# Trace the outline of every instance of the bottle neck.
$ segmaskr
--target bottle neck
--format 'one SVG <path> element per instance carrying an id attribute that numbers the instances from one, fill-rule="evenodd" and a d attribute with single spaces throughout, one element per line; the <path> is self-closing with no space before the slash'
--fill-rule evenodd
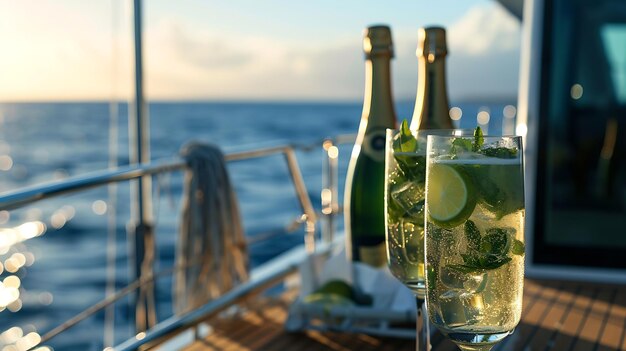
<path id="1" fill-rule="evenodd" d="M 449 116 L 449 107 L 446 83 L 445 66 L 445 56 L 436 57 L 430 63 L 427 57 L 418 56 L 418 83 L 415 107 L 410 126 L 411 130 L 440 129 L 453 129 L 452 121 Z"/>
<path id="2" fill-rule="evenodd" d="M 390 65 L 391 55 L 376 55 L 366 59 L 365 68 L 365 86 L 364 101 L 360 126 L 359 131 L 359 136 L 363 135 L 366 130 L 382 128 L 395 128 L 396 124 L 396 115 L 392 97 L 391 86 L 391 78 Z"/>

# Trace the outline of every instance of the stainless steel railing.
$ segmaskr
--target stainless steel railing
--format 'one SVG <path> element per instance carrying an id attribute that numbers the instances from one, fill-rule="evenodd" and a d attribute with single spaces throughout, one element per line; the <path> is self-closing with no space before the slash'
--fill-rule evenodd
<path id="1" fill-rule="evenodd" d="M 112 350 L 118 351 L 149 350 L 166 340 L 185 330 L 192 328 L 222 311 L 226 308 L 257 294 L 261 291 L 277 284 L 290 274 L 295 272 L 302 261 L 306 256 L 306 248 L 296 249 L 266 264 L 260 269 L 252 274 L 250 281 L 240 285 L 216 299 L 183 316 L 174 316 L 165 320 L 146 332 L 139 333 L 116 347 Z M 333 243 L 322 243 L 318 248 L 316 254 L 322 255 L 330 253 L 333 247 Z"/>
<path id="2" fill-rule="evenodd" d="M 296 250 L 263 266 L 261 272 L 253 272 L 250 281 L 235 288 L 231 291 L 184 316 L 174 316 L 158 324 L 146 332 L 141 332 L 113 349 L 116 351 L 148 350 L 180 332 L 194 327 L 203 321 L 215 315 L 226 308 L 277 283 L 288 275 L 296 271 L 297 266 L 305 257 L 303 250 Z M 316 254 L 329 254 L 337 240 L 334 236 L 336 228 L 335 216 L 342 213 L 338 195 L 339 179 L 338 169 L 339 145 L 354 143 L 356 135 L 350 134 L 325 139 L 322 144 L 326 156 L 324 160 L 321 198 L 322 204 L 322 216 L 324 224 L 322 231 L 322 243 L 316 250 Z M 306 145 L 303 149 L 310 149 Z"/>
<path id="3" fill-rule="evenodd" d="M 160 161 L 155 163 L 133 166 L 128 166 L 122 167 L 112 170 L 100 171 L 81 176 L 72 177 L 68 179 L 46 183 L 28 187 L 18 190 L 0 194 L 0 210 L 13 210 L 41 200 L 84 190 L 111 183 L 125 181 L 134 179 L 149 175 L 184 169 L 186 165 L 181 161 L 172 161 L 166 162 Z"/>
<path id="4" fill-rule="evenodd" d="M 17 209 L 36 202 L 54 197 L 82 191 L 96 187 L 116 182 L 128 181 L 161 173 L 185 170 L 186 166 L 185 162 L 180 160 L 162 160 L 150 163 L 121 167 L 115 169 L 95 172 L 59 181 L 50 182 L 0 194 L 0 210 L 10 210 Z M 302 213 L 298 221 L 305 225 L 305 250 L 312 253 L 315 249 L 315 236 L 317 216 L 309 197 L 296 157 L 296 149 L 311 150 L 310 146 L 285 145 L 240 152 L 230 153 L 224 156 L 227 161 L 236 161 L 282 154 L 284 156 Z M 182 267 L 175 267 L 137 279 L 124 288 L 96 304 L 91 306 L 76 316 L 51 330 L 42 336 L 39 346 L 46 342 L 123 297 L 162 276 L 169 275 Z M 274 273 L 287 273 L 294 269 L 292 267 L 286 270 L 276 269 Z M 256 281 L 252 286 L 257 288 L 267 283 L 260 284 Z M 238 290 L 246 291 L 252 287 L 242 287 Z"/>
<path id="5" fill-rule="evenodd" d="M 127 181 L 145 176 L 186 169 L 184 161 L 176 160 L 162 160 L 144 164 L 120 167 L 113 170 L 100 171 L 59 181 L 50 182 L 0 194 L 0 210 L 13 210 L 41 200 L 84 190 L 115 182 Z M 310 216 L 313 221 L 316 217 L 314 210 L 306 192 L 306 188 L 295 157 L 295 146 L 289 145 L 285 146 L 273 147 L 255 150 L 232 153 L 225 155 L 226 161 L 233 161 L 263 157 L 281 153 L 285 155 L 291 176 L 295 186 L 300 204 L 305 215 Z"/>

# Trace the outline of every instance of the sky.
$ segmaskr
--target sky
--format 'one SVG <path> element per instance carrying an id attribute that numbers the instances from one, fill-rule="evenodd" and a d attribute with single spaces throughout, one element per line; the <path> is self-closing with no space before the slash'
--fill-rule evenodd
<path id="1" fill-rule="evenodd" d="M 392 64 L 394 97 L 401 100 L 414 99 L 417 82 L 417 61 L 415 55 L 418 28 L 430 25 L 442 25 L 448 29 L 448 88 L 451 100 L 515 98 L 517 94 L 521 24 L 495 1 L 479 0 L 406 1 L 402 0 L 318 0 L 314 1 L 258 0 L 149 0 L 144 2 L 144 82 L 147 99 L 164 100 L 304 100 L 357 101 L 363 98 L 364 70 L 362 44 L 363 29 L 370 24 L 386 24 L 391 26 L 396 55 Z M 128 0 L 0 0 L 0 101 L 99 100 L 131 98 L 133 89 L 132 1 Z"/>

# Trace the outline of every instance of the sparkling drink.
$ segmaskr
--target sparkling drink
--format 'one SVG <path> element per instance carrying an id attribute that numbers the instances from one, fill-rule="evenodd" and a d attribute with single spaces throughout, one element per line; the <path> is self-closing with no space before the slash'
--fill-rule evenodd
<path id="1" fill-rule="evenodd" d="M 426 161 L 425 148 L 422 153 L 397 152 L 388 158 L 386 192 L 386 212 L 388 265 L 392 274 L 415 293 L 419 297 L 423 298 L 425 286 L 424 261 L 424 213 L 425 191 L 425 177 Z"/>
<path id="2" fill-rule="evenodd" d="M 426 197 L 426 255 L 427 297 L 430 319 L 440 330 L 464 350 L 488 350 L 496 343 L 511 333 L 520 320 L 522 300 L 524 265 L 524 213 L 523 174 L 520 137 L 482 137 L 481 133 L 474 138 L 429 137 Z"/>
<path id="3" fill-rule="evenodd" d="M 387 130 L 387 137 L 385 175 L 385 205 L 386 237 L 388 261 L 388 266 L 394 276 L 413 291 L 419 299 L 423 299 L 425 295 L 424 248 L 424 229 L 426 166 L 426 135 L 472 135 L 472 130 L 436 130 L 414 131 L 410 130 L 406 121 L 402 121 L 401 130 Z"/>

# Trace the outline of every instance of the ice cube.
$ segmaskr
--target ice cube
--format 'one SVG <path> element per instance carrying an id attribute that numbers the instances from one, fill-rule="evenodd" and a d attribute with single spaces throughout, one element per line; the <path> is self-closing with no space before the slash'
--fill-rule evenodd
<path id="1" fill-rule="evenodd" d="M 437 319 L 441 319 L 444 324 L 451 328 L 475 324 L 479 322 L 483 315 L 484 305 L 483 297 L 481 293 L 468 293 L 457 290 L 449 290 L 439 296 L 439 308 L 437 312 L 439 315 Z"/>
<path id="2" fill-rule="evenodd" d="M 450 266 L 440 266 L 439 275 L 441 281 L 447 288 L 452 289 L 461 290 L 466 293 L 476 293 L 484 290 L 487 280 L 487 274 L 483 272 L 466 272 Z"/>
<path id="3" fill-rule="evenodd" d="M 408 214 L 412 217 L 418 217 L 423 211 L 425 199 L 425 192 L 424 185 L 413 182 L 404 182 L 391 190 L 391 198 Z"/>
<path id="4" fill-rule="evenodd" d="M 423 240 L 424 232 L 423 227 L 408 221 L 401 220 L 400 231 L 401 236 L 402 240 L 402 246 L 407 259 L 411 262 L 415 264 L 419 263 L 421 258 L 424 254 L 423 245 Z M 423 261 L 422 257 L 421 261 Z"/>

